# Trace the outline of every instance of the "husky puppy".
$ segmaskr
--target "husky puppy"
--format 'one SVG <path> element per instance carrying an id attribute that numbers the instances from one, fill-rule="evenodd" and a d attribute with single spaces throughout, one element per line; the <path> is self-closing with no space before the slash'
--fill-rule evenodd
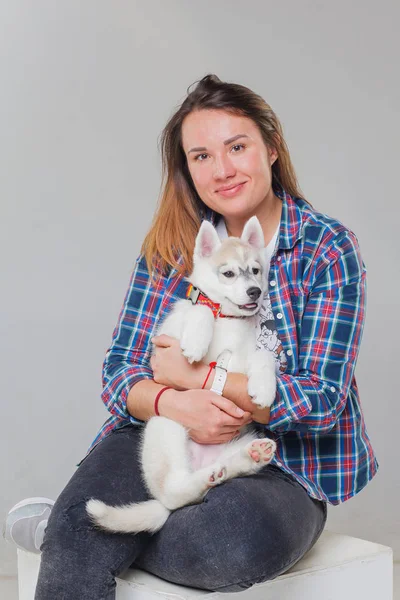
<path id="1" fill-rule="evenodd" d="M 211 223 L 203 221 L 196 239 L 193 271 L 189 278 L 190 283 L 201 292 L 201 298 L 212 301 L 208 305 L 186 299 L 178 300 L 159 328 L 157 333 L 171 336 L 179 340 L 183 353 L 190 363 L 202 360 L 206 362 L 215 361 L 222 352 L 228 349 L 231 353 L 228 370 L 248 375 L 248 392 L 254 403 L 260 407 L 266 407 L 272 404 L 276 392 L 275 359 L 268 350 L 256 350 L 256 320 L 267 283 L 264 271 L 264 239 L 261 225 L 256 217 L 252 217 L 245 225 L 241 238 L 230 237 L 222 242 Z M 275 442 L 267 438 L 259 439 L 252 425 L 243 428 L 238 436 L 228 443 L 209 445 L 198 444 L 189 438 L 185 427 L 165 417 L 155 416 L 147 421 L 141 442 L 141 464 L 144 481 L 153 500 L 122 506 L 109 506 L 98 500 L 92 499 L 87 502 L 87 511 L 96 525 L 109 531 L 131 533 L 143 531 L 156 532 L 161 528 L 172 511 L 189 504 L 199 503 L 209 489 L 231 478 L 255 473 L 271 461 L 276 447 Z M 218 309 L 213 313 L 212 304 Z"/>

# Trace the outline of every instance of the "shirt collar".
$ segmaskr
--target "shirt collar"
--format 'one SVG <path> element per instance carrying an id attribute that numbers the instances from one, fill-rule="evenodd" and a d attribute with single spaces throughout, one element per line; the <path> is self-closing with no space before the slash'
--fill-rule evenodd
<path id="1" fill-rule="evenodd" d="M 201 214 L 201 221 L 206 220 L 210 222 L 215 227 L 221 217 L 221 215 L 220 214 L 205 206 L 202 213 Z"/>
<path id="2" fill-rule="evenodd" d="M 274 188 L 275 193 L 282 201 L 282 209 L 278 248 L 281 249 L 291 249 L 302 236 L 302 214 L 301 209 L 295 198 L 284 190 L 281 186 L 276 185 Z"/>

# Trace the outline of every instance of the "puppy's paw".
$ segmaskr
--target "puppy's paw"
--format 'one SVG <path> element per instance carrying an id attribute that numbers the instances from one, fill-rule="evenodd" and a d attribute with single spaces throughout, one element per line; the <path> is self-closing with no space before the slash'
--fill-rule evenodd
<path id="1" fill-rule="evenodd" d="M 218 466 L 213 465 L 215 466 L 210 467 L 210 472 L 209 474 L 207 483 L 208 487 L 214 487 L 217 485 L 221 484 L 226 478 L 226 468 L 223 466 Z"/>
<path id="2" fill-rule="evenodd" d="M 248 392 L 255 404 L 261 408 L 270 407 L 275 398 L 276 390 L 275 358 L 271 352 L 264 350 L 258 350 L 250 357 L 248 369 Z"/>
<path id="3" fill-rule="evenodd" d="M 180 343 L 183 355 L 187 358 L 189 363 L 198 362 L 206 355 L 212 340 L 214 328 L 214 318 L 211 310 L 206 306 L 194 306 L 186 316 L 181 338 Z"/>
<path id="4" fill-rule="evenodd" d="M 267 438 L 260 439 L 254 440 L 247 445 L 244 450 L 253 461 L 261 466 L 264 466 L 270 463 L 274 455 L 276 449 L 276 445 L 275 441 Z"/>
<path id="5" fill-rule="evenodd" d="M 182 353 L 187 359 L 189 363 L 197 362 L 201 360 L 206 354 L 208 350 L 209 344 L 202 340 L 197 338 L 183 335 L 181 342 L 181 347 Z"/>
<path id="6" fill-rule="evenodd" d="M 249 375 L 248 382 L 248 392 L 252 399 L 253 403 L 262 408 L 271 406 L 275 398 L 276 392 L 276 378 L 275 373 L 254 373 L 254 372 Z"/>

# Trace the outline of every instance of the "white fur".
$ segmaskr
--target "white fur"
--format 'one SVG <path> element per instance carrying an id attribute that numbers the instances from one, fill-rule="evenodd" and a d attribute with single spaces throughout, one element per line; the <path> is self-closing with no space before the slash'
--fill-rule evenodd
<path id="1" fill-rule="evenodd" d="M 194 258 L 194 268 L 189 280 L 215 302 L 220 303 L 224 314 L 237 316 L 246 315 L 246 319 L 232 318 L 214 318 L 210 307 L 193 304 L 186 299 L 178 300 L 159 328 L 158 334 L 166 334 L 179 340 L 183 353 L 190 362 L 215 360 L 223 350 L 229 349 L 232 353 L 228 371 L 245 373 L 248 377 L 248 393 L 259 407 L 271 406 L 276 392 L 275 359 L 269 351 L 256 349 L 256 320 L 266 284 L 262 251 L 264 244 L 262 229 L 257 218 L 253 216 L 246 224 L 241 238 L 229 238 L 221 242 L 215 229 L 209 222 L 203 222 L 196 239 Z M 90 500 L 87 504 L 87 511 L 97 525 L 109 531 L 124 532 L 156 531 L 160 529 L 172 511 L 186 505 L 200 502 L 210 488 L 236 476 L 255 473 L 271 461 L 276 447 L 275 442 L 267 438 L 259 439 L 251 426 L 243 429 L 240 435 L 229 443 L 210 446 L 199 445 L 190 439 L 185 427 L 165 417 L 153 417 L 147 422 L 142 439 L 141 460 L 144 481 L 153 500 L 124 506 L 111 507 L 98 500 Z M 211 463 L 199 468 L 193 468 L 193 455 L 203 453 L 215 454 Z M 261 292 L 254 309 L 242 308 L 251 301 L 247 292 L 251 288 L 258 288 Z M 228 270 L 235 273 L 235 278 L 228 278 L 223 274 Z M 252 268 L 259 268 L 261 273 L 254 274 Z"/>

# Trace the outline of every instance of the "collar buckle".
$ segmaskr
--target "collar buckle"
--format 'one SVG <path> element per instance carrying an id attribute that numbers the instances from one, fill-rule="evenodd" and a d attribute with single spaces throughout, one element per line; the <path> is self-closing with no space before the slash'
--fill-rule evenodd
<path id="1" fill-rule="evenodd" d="M 200 294 L 200 290 L 192 285 L 191 286 L 190 291 L 188 297 L 188 298 L 192 303 L 194 306 L 197 302 Z"/>

